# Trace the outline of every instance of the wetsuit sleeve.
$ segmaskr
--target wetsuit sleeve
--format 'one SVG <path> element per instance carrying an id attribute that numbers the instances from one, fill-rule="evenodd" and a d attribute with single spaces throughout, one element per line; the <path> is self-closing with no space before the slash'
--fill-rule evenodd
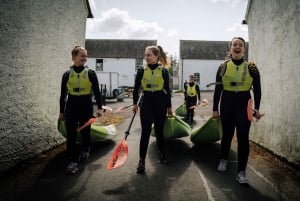
<path id="1" fill-rule="evenodd" d="M 97 76 L 95 72 L 95 71 L 89 69 L 89 74 L 88 72 L 89 79 L 92 84 L 92 90 L 94 94 L 96 102 L 97 103 L 98 109 L 102 109 L 102 103 L 101 96 L 99 88 L 99 84 Z"/>
<path id="2" fill-rule="evenodd" d="M 221 94 L 223 90 L 223 86 L 222 84 L 218 84 L 214 86 L 216 87 L 215 88 L 213 98 L 213 111 L 218 111 L 218 107 Z M 223 66 L 222 64 L 221 64 L 218 69 L 216 75 L 216 82 L 222 82 L 222 77 L 220 75 L 221 70 Z"/>
<path id="3" fill-rule="evenodd" d="M 68 71 L 64 73 L 62 77 L 61 86 L 60 102 L 60 113 L 64 113 L 66 103 L 67 95 L 67 84 L 69 76 L 69 71 Z"/>
<path id="4" fill-rule="evenodd" d="M 137 72 L 137 74 L 135 80 L 134 88 L 133 93 L 133 104 L 137 104 L 139 97 L 139 93 L 141 85 L 141 82 L 143 75 L 144 70 L 143 69 L 139 69 Z"/>
<path id="5" fill-rule="evenodd" d="M 184 84 L 184 99 L 186 102 L 187 96 L 187 84 Z"/>
<path id="6" fill-rule="evenodd" d="M 163 68 L 162 74 L 164 81 L 164 89 L 166 93 L 166 103 L 168 108 L 172 106 L 171 101 L 171 92 L 169 84 L 169 72 L 168 70 Z"/>
<path id="7" fill-rule="evenodd" d="M 197 83 L 196 86 L 196 88 L 198 100 L 200 101 L 201 100 L 200 87 Z"/>
<path id="8" fill-rule="evenodd" d="M 257 67 L 254 62 L 249 62 L 248 67 L 251 78 L 252 76 L 253 82 L 253 89 L 254 99 L 255 109 L 259 110 L 261 98 L 261 86 L 260 75 L 259 71 Z"/>

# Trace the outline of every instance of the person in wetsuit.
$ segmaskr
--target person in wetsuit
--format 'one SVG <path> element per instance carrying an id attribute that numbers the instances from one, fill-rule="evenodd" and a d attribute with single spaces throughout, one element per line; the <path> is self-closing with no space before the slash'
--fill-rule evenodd
<path id="1" fill-rule="evenodd" d="M 61 84 L 60 109 L 59 120 L 65 120 L 67 133 L 67 155 L 69 162 L 65 172 L 73 174 L 78 170 L 78 162 L 88 159 L 91 145 L 90 126 L 88 126 L 80 132 L 82 138 L 81 151 L 77 150 L 76 141 L 76 136 L 77 134 L 76 129 L 81 126 L 93 116 L 93 106 L 91 97 L 92 91 L 94 94 L 98 108 L 96 112 L 100 117 L 101 115 L 102 105 L 98 81 L 96 72 L 84 66 L 87 60 L 87 53 L 86 49 L 80 46 L 75 46 L 71 53 L 73 62 L 74 63 L 70 68 L 70 69 L 63 74 Z"/>
<path id="2" fill-rule="evenodd" d="M 219 117 L 219 99 L 220 101 L 220 114 L 223 132 L 223 136 L 221 142 L 221 159 L 217 169 L 220 171 L 226 171 L 228 160 L 228 156 L 235 129 L 236 129 L 236 133 L 238 145 L 238 160 L 237 181 L 242 184 L 248 183 L 245 172 L 249 154 L 249 132 L 251 123 L 247 116 L 247 107 L 248 101 L 251 97 L 250 91 L 252 87 L 253 89 L 255 108 L 254 116 L 258 119 L 261 117 L 259 110 L 261 97 L 261 91 L 260 74 L 254 62 L 247 62 L 244 60 L 245 46 L 246 44 L 244 39 L 240 37 L 234 37 L 229 44 L 231 58 L 219 66 L 216 76 L 216 83 L 221 83 L 215 87 L 213 102 L 213 117 Z"/>
<path id="3" fill-rule="evenodd" d="M 194 107 L 191 107 L 200 104 L 201 97 L 200 94 L 200 88 L 198 84 L 194 82 L 194 76 L 192 75 L 189 76 L 189 81 L 184 87 L 184 92 L 186 111 L 187 111 L 185 119 L 188 124 L 189 124 L 191 128 L 193 124 L 194 111 Z"/>
<path id="4" fill-rule="evenodd" d="M 171 95 L 169 85 L 169 75 L 168 70 L 163 67 L 167 65 L 166 55 L 163 50 L 160 46 L 148 46 L 145 51 L 145 58 L 146 64 L 145 68 L 138 71 L 136 76 L 133 94 L 133 112 L 138 112 L 138 107 L 137 103 L 139 98 L 139 91 L 142 90 L 143 95 L 142 100 L 140 106 L 140 115 L 142 132 L 141 133 L 139 153 L 140 158 L 137 169 L 137 173 L 143 173 L 145 170 L 145 161 L 151 130 L 152 125 L 154 122 L 154 128 L 156 136 L 157 144 L 159 152 L 159 163 L 167 163 L 164 147 L 164 138 L 163 129 L 167 114 L 169 115 L 173 115 L 171 104 Z"/>

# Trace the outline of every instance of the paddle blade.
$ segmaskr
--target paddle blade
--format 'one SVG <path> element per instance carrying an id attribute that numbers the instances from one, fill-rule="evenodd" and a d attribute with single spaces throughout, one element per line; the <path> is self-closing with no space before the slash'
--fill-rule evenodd
<path id="1" fill-rule="evenodd" d="M 194 105 L 189 108 L 190 109 L 195 109 L 196 107 L 196 105 Z"/>
<path id="2" fill-rule="evenodd" d="M 251 121 L 253 120 L 253 101 L 254 100 L 250 99 L 249 98 L 247 108 L 247 112 L 248 120 Z"/>
<path id="3" fill-rule="evenodd" d="M 107 170 L 111 170 L 119 167 L 123 165 L 125 162 L 127 158 L 128 154 L 128 147 L 125 139 L 123 139 L 119 145 L 118 145 L 113 154 L 107 165 Z"/>
<path id="4" fill-rule="evenodd" d="M 115 113 L 124 111 L 124 107 L 120 107 L 118 108 L 113 112 Z"/>
<path id="5" fill-rule="evenodd" d="M 253 100 L 251 99 L 249 99 L 247 107 L 247 112 L 248 120 L 251 121 L 252 121 L 254 116 L 252 115 L 254 115 L 253 110 Z M 262 112 L 258 118 L 256 117 L 255 116 L 256 120 L 257 121 L 266 114 L 263 113 Z"/>
<path id="6" fill-rule="evenodd" d="M 94 118 L 91 118 L 83 125 L 76 130 L 78 132 L 79 132 L 86 127 L 92 124 L 93 123 L 97 122 L 97 118 L 93 117 Z"/>
<path id="7" fill-rule="evenodd" d="M 102 109 L 108 110 L 112 112 L 113 110 L 111 107 L 107 106 L 102 106 Z"/>

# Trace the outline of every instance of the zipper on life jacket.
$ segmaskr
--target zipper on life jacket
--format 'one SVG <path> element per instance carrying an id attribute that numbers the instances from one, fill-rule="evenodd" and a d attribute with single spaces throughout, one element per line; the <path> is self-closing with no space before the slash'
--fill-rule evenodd
<path id="1" fill-rule="evenodd" d="M 151 85 L 151 89 L 153 93 L 154 91 L 153 87 L 154 85 L 154 74 L 152 69 Z"/>
<path id="2" fill-rule="evenodd" d="M 238 66 L 236 66 L 236 94 L 238 91 L 238 83 L 237 85 L 238 81 Z"/>
<path id="3" fill-rule="evenodd" d="M 79 88 L 78 92 L 78 96 L 80 96 L 80 90 L 81 92 L 80 87 L 80 76 L 81 75 L 77 74 L 78 82 L 78 90 Z"/>

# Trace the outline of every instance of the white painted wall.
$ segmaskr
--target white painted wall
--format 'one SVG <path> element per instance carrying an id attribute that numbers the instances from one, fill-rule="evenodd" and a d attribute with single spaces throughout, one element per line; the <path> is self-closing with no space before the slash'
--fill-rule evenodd
<path id="1" fill-rule="evenodd" d="M 59 106 L 60 86 L 63 73 L 68 70 L 72 64 L 71 59 L 71 52 L 75 45 L 84 45 L 85 39 L 86 20 L 87 12 L 86 1 L 80 0 L 68 0 L 62 1 L 58 0 L 48 1 L 29 1 L 16 0 L 12 1 L 1 1 L 0 11 L 1 15 L 0 24 L 0 39 L 1 43 L 0 56 L 0 67 L 1 71 L 0 78 L 0 92 L 1 100 L 0 109 L 1 113 L 0 128 L 0 172 L 5 171 L 24 161 L 52 148 L 66 141 L 57 130 L 57 120 L 59 113 Z"/>
<path id="2" fill-rule="evenodd" d="M 207 88 L 206 86 L 208 83 L 215 82 L 216 73 L 219 66 L 222 62 L 225 62 L 222 60 L 203 60 L 189 59 L 185 59 L 181 61 L 182 75 L 181 84 L 186 80 L 188 80 L 189 76 L 190 75 L 196 73 L 200 73 L 200 90 L 214 90 L 214 87 Z"/>
<path id="3" fill-rule="evenodd" d="M 96 70 L 97 75 L 98 73 L 99 83 L 107 84 L 108 87 L 109 85 L 109 81 L 107 77 L 108 73 L 108 72 L 112 72 L 112 76 L 113 80 L 112 87 L 113 88 L 120 86 L 129 86 L 133 87 L 134 86 L 134 82 L 136 71 L 135 72 L 136 59 L 132 58 L 103 58 L 103 71 L 104 73 L 97 71 Z M 91 69 L 95 70 L 96 64 L 96 58 L 88 58 L 87 64 Z M 118 82 L 115 81 L 115 78 L 117 72 L 118 74 Z"/>
<path id="4" fill-rule="evenodd" d="M 249 33 L 249 60 L 253 60 L 257 65 L 261 73 L 262 87 L 262 94 L 261 111 L 267 114 L 257 123 L 252 124 L 250 136 L 252 140 L 270 150 L 276 154 L 285 158 L 289 161 L 296 164 L 300 165 L 300 106 L 299 102 L 300 98 L 299 88 L 300 90 L 300 70 L 299 66 L 300 62 L 300 14 L 299 10 L 300 6 L 300 1 L 296 0 L 289 0 L 288 2 L 283 0 L 274 1 L 264 0 L 252 0 L 247 21 Z"/>

